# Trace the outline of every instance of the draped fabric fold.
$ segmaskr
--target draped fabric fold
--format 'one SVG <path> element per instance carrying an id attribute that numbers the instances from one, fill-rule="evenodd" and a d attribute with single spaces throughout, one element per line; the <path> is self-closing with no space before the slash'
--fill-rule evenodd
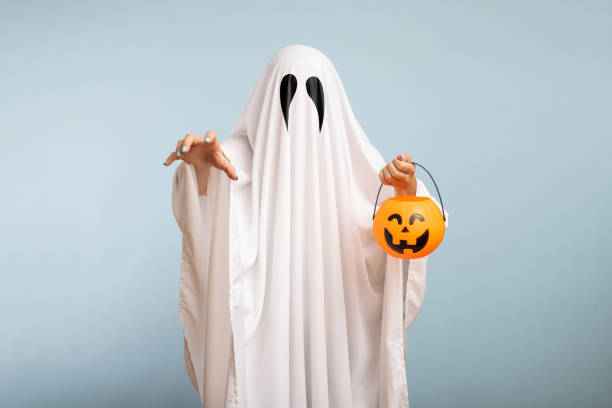
<path id="1" fill-rule="evenodd" d="M 373 240 L 371 214 L 379 184 L 378 172 L 386 162 L 372 145 L 354 117 L 337 72 L 325 55 L 310 47 L 299 45 L 282 48 L 267 64 L 232 132 L 220 144 L 236 169 L 238 181 L 232 181 L 218 169 L 211 169 L 206 197 L 198 197 L 194 167 L 181 162 L 173 180 L 173 208 L 183 239 L 179 312 L 184 330 L 187 368 L 205 407 L 408 407 L 405 366 L 405 331 L 420 311 L 425 289 L 426 258 L 408 261 L 390 257 Z M 420 179 L 416 195 L 431 196 Z M 392 195 L 390 186 L 380 193 L 383 200 Z"/>

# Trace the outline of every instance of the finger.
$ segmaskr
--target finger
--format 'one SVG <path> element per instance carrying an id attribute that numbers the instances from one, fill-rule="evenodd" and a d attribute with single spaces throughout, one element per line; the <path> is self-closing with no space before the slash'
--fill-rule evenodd
<path id="1" fill-rule="evenodd" d="M 228 163 L 227 167 L 226 167 L 225 171 L 229 178 L 233 180 L 238 180 L 238 178 L 234 166 Z"/>
<path id="2" fill-rule="evenodd" d="M 383 170 L 383 174 L 384 182 L 383 184 L 392 185 L 392 186 L 396 184 L 396 182 L 391 175 L 387 167 L 386 166 Z"/>
<path id="3" fill-rule="evenodd" d="M 395 157 L 392 161 L 393 165 L 401 172 L 408 175 L 408 176 L 412 176 L 414 174 L 415 170 L 415 166 L 412 164 L 401 160 Z"/>
<path id="4" fill-rule="evenodd" d="M 169 166 L 171 164 L 176 160 L 177 160 L 176 152 L 172 152 L 168 157 L 164 163 L 165 166 Z"/>
<path id="5" fill-rule="evenodd" d="M 220 169 L 224 171 L 232 180 L 237 180 L 236 170 L 235 169 L 231 162 L 223 152 L 222 151 L 224 158 L 220 164 Z"/>
<path id="6" fill-rule="evenodd" d="M 402 153 L 396 157 L 402 161 L 409 162 L 413 161 L 411 157 L 411 156 L 406 153 Z"/>
<path id="7" fill-rule="evenodd" d="M 403 173 L 397 169 L 393 163 L 394 162 L 390 162 L 386 167 L 388 170 L 391 176 L 398 184 L 402 184 L 406 183 L 409 179 L 410 176 Z"/>
<path id="8" fill-rule="evenodd" d="M 203 140 L 205 145 L 209 148 L 214 149 L 220 147 L 217 136 L 216 136 L 215 132 L 214 132 L 210 130 L 206 132 Z"/>
<path id="9" fill-rule="evenodd" d="M 175 151 L 177 157 L 180 158 L 182 153 L 182 147 L 183 141 L 182 139 L 178 141 L 177 144 Z"/>
<path id="10" fill-rule="evenodd" d="M 196 135 L 194 134 L 187 134 L 184 139 L 182 144 L 182 148 L 181 149 L 182 153 L 186 153 L 189 152 L 192 145 L 196 145 L 202 143 L 202 139 Z"/>

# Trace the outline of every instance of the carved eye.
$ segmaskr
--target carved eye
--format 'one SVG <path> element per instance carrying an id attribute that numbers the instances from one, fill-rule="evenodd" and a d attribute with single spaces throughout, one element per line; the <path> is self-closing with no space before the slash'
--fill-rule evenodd
<path id="1" fill-rule="evenodd" d="M 402 219 L 400 215 L 396 213 L 393 213 L 395 214 L 391 214 L 388 218 L 388 221 L 392 221 L 394 218 L 397 222 L 399 226 L 400 225 L 402 224 Z"/>
<path id="2" fill-rule="evenodd" d="M 425 221 L 423 217 L 419 214 L 415 214 L 417 213 L 414 214 L 413 213 L 409 219 L 409 225 L 413 225 L 415 219 L 417 219 L 421 221 L 421 222 Z"/>

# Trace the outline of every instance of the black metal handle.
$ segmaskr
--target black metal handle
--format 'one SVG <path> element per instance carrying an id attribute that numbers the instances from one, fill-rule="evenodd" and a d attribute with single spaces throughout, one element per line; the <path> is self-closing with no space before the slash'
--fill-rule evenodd
<path id="1" fill-rule="evenodd" d="M 437 185 L 435 180 L 431 174 L 425 167 L 418 163 L 410 161 L 408 161 L 408 162 L 420 167 L 425 170 L 432 180 L 437 192 L 442 210 L 442 213 L 444 221 L 446 221 L 442 199 Z M 375 217 L 377 204 L 380 192 L 382 188 L 383 184 L 381 182 L 381 184 L 378 191 L 375 203 L 373 215 L 373 220 Z"/>

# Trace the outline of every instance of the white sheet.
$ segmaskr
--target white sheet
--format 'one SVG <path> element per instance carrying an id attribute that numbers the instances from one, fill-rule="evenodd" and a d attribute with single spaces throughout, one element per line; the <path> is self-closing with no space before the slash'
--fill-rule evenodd
<path id="1" fill-rule="evenodd" d="M 339 78 L 331 62 L 322 53 L 310 47 L 299 45 L 282 48 L 268 63 L 231 134 L 220 144 L 235 166 L 239 180 L 233 181 L 215 168 L 210 172 L 207 196 L 199 197 L 193 166 L 180 163 L 173 180 L 173 210 L 183 238 L 179 313 L 185 336 L 187 368 L 205 407 L 408 407 L 405 367 L 405 331 L 421 309 L 425 287 L 427 258 L 405 261 L 387 255 L 373 240 L 371 215 L 379 183 L 378 172 L 386 162 L 371 144 L 354 117 Z M 282 78 L 291 73 L 298 81 L 285 121 L 279 95 Z M 322 120 L 313 99 L 308 96 L 306 81 L 315 75 L 321 83 L 324 95 L 324 113 Z M 416 195 L 432 197 L 420 179 Z M 394 189 L 384 186 L 380 200 L 390 197 Z"/>

